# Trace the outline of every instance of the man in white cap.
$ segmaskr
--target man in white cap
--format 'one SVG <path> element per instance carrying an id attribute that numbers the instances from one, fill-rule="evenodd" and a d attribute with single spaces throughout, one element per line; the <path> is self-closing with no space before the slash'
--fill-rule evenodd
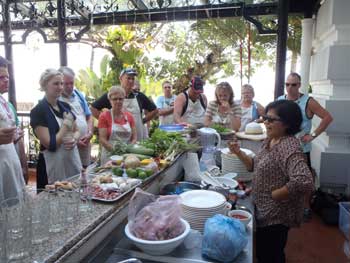
<path id="1" fill-rule="evenodd" d="M 131 68 L 126 68 L 121 71 L 119 78 L 122 88 L 124 88 L 126 95 L 123 106 L 126 111 L 131 112 L 135 120 L 138 141 L 145 139 L 144 124 L 156 117 L 158 112 L 156 106 L 146 95 L 141 92 L 133 91 L 135 80 L 135 76 L 137 76 L 137 72 Z M 111 105 L 109 101 L 106 93 L 91 104 L 90 108 L 94 117 L 98 119 L 101 110 L 105 108 L 110 109 Z M 144 115 L 146 117 L 142 118 L 142 112 L 147 111 Z"/>

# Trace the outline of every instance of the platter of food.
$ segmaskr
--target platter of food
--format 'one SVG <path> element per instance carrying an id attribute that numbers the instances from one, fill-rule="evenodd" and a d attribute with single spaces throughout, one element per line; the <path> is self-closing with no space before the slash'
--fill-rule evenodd
<path id="1" fill-rule="evenodd" d="M 129 192 L 134 189 L 140 184 L 143 183 L 141 179 L 116 176 L 111 173 L 104 173 L 94 177 L 91 182 L 91 188 L 92 200 L 107 202 L 112 202 L 116 201 Z"/>

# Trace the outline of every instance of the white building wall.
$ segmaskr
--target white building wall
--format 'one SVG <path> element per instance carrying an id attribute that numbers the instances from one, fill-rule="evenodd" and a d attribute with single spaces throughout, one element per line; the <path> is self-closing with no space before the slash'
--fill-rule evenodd
<path id="1" fill-rule="evenodd" d="M 312 41 L 313 50 L 310 67 L 310 82 L 313 92 L 312 96 L 333 115 L 334 120 L 328 129 L 313 142 L 313 148 L 311 153 L 312 161 L 312 165 L 316 170 L 321 185 L 329 184 L 333 184 L 337 185 L 346 184 L 348 192 L 350 192 L 350 86 L 350 0 L 326 0 L 321 6 L 317 15 L 315 24 L 313 42 Z M 318 125 L 320 121 L 318 117 L 314 117 L 313 122 L 314 129 Z"/>

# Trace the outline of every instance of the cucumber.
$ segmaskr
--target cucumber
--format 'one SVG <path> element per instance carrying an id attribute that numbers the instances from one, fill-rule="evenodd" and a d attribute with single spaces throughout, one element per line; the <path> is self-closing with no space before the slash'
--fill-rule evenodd
<path id="1" fill-rule="evenodd" d="M 127 144 L 126 151 L 128 153 L 130 153 L 143 155 L 154 156 L 154 150 L 152 149 L 147 148 L 141 145 L 135 144 L 129 144 L 128 146 Z"/>
<path id="2" fill-rule="evenodd" d="M 139 154 L 133 154 L 129 153 L 131 154 L 124 154 L 123 157 L 124 159 L 128 156 L 132 155 L 135 156 L 141 161 L 145 159 L 149 159 L 153 157 L 152 156 Z"/>

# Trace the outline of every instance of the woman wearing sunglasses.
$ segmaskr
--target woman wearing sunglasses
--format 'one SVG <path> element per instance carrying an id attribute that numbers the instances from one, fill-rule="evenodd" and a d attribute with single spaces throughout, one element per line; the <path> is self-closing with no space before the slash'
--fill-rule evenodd
<path id="1" fill-rule="evenodd" d="M 285 258 L 284 249 L 287 241 L 289 229 L 300 225 L 303 215 L 303 201 L 304 195 L 310 191 L 313 186 L 311 173 L 300 146 L 300 142 L 294 135 L 299 132 L 302 119 L 302 115 L 300 109 L 297 104 L 291 101 L 283 100 L 270 103 L 266 108 L 263 118 L 267 134 L 267 138 L 263 143 L 260 150 L 254 158 L 247 156 L 240 148 L 237 142 L 231 142 L 229 145 L 231 152 L 235 153 L 245 165 L 249 171 L 254 171 L 253 186 L 253 201 L 255 206 L 256 232 L 256 254 L 259 263 L 285 263 Z"/>
<path id="2" fill-rule="evenodd" d="M 104 112 L 100 114 L 98 123 L 99 133 L 99 139 L 102 146 L 101 161 L 102 166 L 108 161 L 112 151 L 113 151 L 115 142 L 119 140 L 126 143 L 135 143 L 137 139 L 137 135 L 136 130 L 135 121 L 131 113 L 123 110 L 123 104 L 125 97 L 125 91 L 122 87 L 118 86 L 112 86 L 108 93 L 108 98 L 112 107 L 111 109 Z"/>

